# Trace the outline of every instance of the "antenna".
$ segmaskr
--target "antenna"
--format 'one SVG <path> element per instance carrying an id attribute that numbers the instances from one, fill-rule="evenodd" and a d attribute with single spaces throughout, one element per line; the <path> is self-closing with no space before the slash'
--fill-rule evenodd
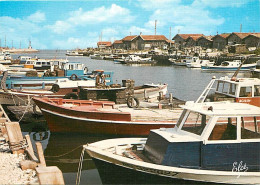
<path id="1" fill-rule="evenodd" d="M 100 41 L 102 42 L 102 32 L 101 30 L 101 34 L 100 38 L 101 40 Z"/>
<path id="2" fill-rule="evenodd" d="M 242 31 L 242 24 L 240 24 L 240 34 Z"/>
<path id="3" fill-rule="evenodd" d="M 157 20 L 155 20 L 155 34 L 156 36 L 156 32 Z"/>
<path id="4" fill-rule="evenodd" d="M 0 49 L 1 47 L 1 38 L 0 40 Z"/>
<path id="5" fill-rule="evenodd" d="M 12 49 L 13 47 L 13 39 L 12 41 Z"/>
<path id="6" fill-rule="evenodd" d="M 178 35 L 180 33 L 180 29 L 178 29 Z"/>
<path id="7" fill-rule="evenodd" d="M 21 48 L 21 40 L 20 42 L 20 50 Z"/>
<path id="8" fill-rule="evenodd" d="M 6 46 L 6 34 L 5 36 L 5 48 Z"/>
<path id="9" fill-rule="evenodd" d="M 131 37 L 131 33 L 130 31 L 130 35 Z"/>

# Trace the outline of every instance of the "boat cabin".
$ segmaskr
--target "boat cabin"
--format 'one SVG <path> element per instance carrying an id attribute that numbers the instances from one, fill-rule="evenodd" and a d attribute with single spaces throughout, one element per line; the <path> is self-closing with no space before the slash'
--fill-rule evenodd
<path id="1" fill-rule="evenodd" d="M 188 102 L 183 107 L 184 109 L 175 127 L 170 129 L 163 128 L 151 131 L 144 148 L 144 155 L 155 164 L 177 167 L 199 169 L 227 171 L 231 171 L 240 164 L 248 171 L 260 171 L 260 162 L 259 158 L 260 154 L 260 108 L 255 106 L 240 103 L 222 102 L 214 102 L 200 103 Z"/>
<path id="2" fill-rule="evenodd" d="M 225 77 L 221 77 L 221 78 L 216 80 L 216 90 L 214 95 L 213 96 L 213 101 L 225 101 L 227 100 L 235 102 L 252 104 L 253 105 L 260 107 L 260 79 L 254 78 L 239 78 L 232 80 L 231 78 Z"/>

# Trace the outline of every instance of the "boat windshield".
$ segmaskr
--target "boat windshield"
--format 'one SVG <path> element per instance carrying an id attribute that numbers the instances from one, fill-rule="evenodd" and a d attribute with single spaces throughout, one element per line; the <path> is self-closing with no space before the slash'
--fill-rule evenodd
<path id="1" fill-rule="evenodd" d="M 201 114 L 197 112 L 193 112 L 191 111 L 186 119 L 184 124 L 181 129 L 182 130 L 198 135 L 201 135 L 203 131 L 209 120 L 209 117 L 203 114 Z"/>

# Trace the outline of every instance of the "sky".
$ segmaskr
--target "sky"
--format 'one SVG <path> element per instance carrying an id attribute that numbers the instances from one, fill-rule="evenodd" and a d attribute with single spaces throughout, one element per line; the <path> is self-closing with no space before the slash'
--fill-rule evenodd
<path id="1" fill-rule="evenodd" d="M 155 19 L 156 21 L 156 35 L 164 35 L 168 38 L 171 38 L 178 33 L 201 33 L 205 35 L 214 35 L 218 33 L 226 33 L 239 32 L 242 23 L 242 32 L 260 32 L 260 0 L 91 0 L 79 1 L 41 0 L 19 1 L 15 0 L 11 1 L 0 0 L 0 45 L 19 48 L 21 43 L 21 48 L 27 48 L 30 39 L 33 48 L 40 49 L 71 49 L 92 47 L 96 47 L 98 41 L 110 41 L 119 40 L 128 35 L 139 35 L 140 33 L 144 35 L 155 35 Z"/>

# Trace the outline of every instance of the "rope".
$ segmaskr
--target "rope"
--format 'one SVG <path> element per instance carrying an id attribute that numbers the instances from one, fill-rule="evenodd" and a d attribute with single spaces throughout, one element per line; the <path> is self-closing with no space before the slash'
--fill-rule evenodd
<path id="1" fill-rule="evenodd" d="M 56 158 L 64 156 L 70 153 L 83 146 L 84 145 L 81 145 L 75 148 L 70 151 L 60 155 L 54 156 L 44 156 L 47 157 L 52 158 Z"/>
<path id="2" fill-rule="evenodd" d="M 24 149 L 28 147 L 28 145 L 25 139 L 21 140 L 23 141 L 17 142 L 9 142 L 9 145 L 11 150 L 15 150 Z"/>
<path id="3" fill-rule="evenodd" d="M 82 165 L 84 160 L 84 154 L 85 150 L 83 147 L 82 152 L 80 158 L 78 169 L 76 181 L 76 185 L 79 185 L 80 183 L 82 169 Z"/>
<path id="4" fill-rule="evenodd" d="M 31 102 L 32 98 L 30 100 L 30 96 L 28 94 L 28 103 L 22 116 L 18 122 L 20 122 L 23 118 L 25 114 L 26 113 L 28 108 L 31 106 Z"/>

